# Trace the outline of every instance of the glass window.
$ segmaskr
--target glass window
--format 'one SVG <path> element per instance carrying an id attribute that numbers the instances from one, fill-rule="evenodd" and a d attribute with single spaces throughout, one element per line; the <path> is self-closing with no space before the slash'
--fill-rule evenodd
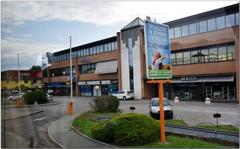
<path id="1" fill-rule="evenodd" d="M 111 44 L 111 48 L 113 52 L 115 50 L 114 43 L 113 41 Z"/>
<path id="2" fill-rule="evenodd" d="M 92 55 L 93 53 L 93 49 L 91 47 L 89 50 L 89 55 Z"/>
<path id="3" fill-rule="evenodd" d="M 86 48 L 86 55 L 88 56 L 90 52 L 90 51 L 89 47 L 87 50 Z"/>
<path id="4" fill-rule="evenodd" d="M 112 51 L 111 48 L 111 43 L 108 43 L 108 51 Z"/>
<path id="5" fill-rule="evenodd" d="M 199 31 L 200 33 L 207 32 L 207 21 L 203 21 L 199 22 Z"/>
<path id="6" fill-rule="evenodd" d="M 209 19 L 208 22 L 208 31 L 212 31 L 216 30 L 216 21 L 214 17 L 213 19 Z"/>
<path id="7" fill-rule="evenodd" d="M 169 31 L 170 36 L 169 34 L 170 38 L 174 38 L 174 29 L 172 27 Z"/>
<path id="8" fill-rule="evenodd" d="M 228 60 L 232 60 L 235 59 L 235 54 L 234 45 L 228 45 L 227 50 L 227 54 Z"/>
<path id="9" fill-rule="evenodd" d="M 100 53 L 104 52 L 103 51 L 103 45 L 100 45 Z"/>
<path id="10" fill-rule="evenodd" d="M 176 55 L 177 54 L 173 53 L 171 55 L 171 63 L 172 65 L 176 65 Z"/>
<path id="11" fill-rule="evenodd" d="M 95 47 L 93 47 L 93 54 L 96 54 L 97 52 L 97 48 Z"/>
<path id="12" fill-rule="evenodd" d="M 183 56 L 182 52 L 177 52 L 176 55 L 177 64 L 183 64 Z"/>
<path id="13" fill-rule="evenodd" d="M 185 51 L 187 52 L 183 52 L 183 60 L 184 64 L 190 64 L 190 51 Z"/>
<path id="14" fill-rule="evenodd" d="M 239 13 L 237 13 L 235 14 L 236 20 L 236 25 L 239 25 Z"/>
<path id="15" fill-rule="evenodd" d="M 107 52 L 108 50 L 108 44 L 105 44 L 104 47 L 105 47 L 104 52 Z"/>
<path id="16" fill-rule="evenodd" d="M 217 49 L 216 47 L 211 47 L 210 49 L 209 47 L 209 52 L 210 60 L 211 62 L 216 61 L 217 61 L 217 56 L 218 58 L 217 54 L 218 56 Z"/>
<path id="17" fill-rule="evenodd" d="M 221 17 L 216 18 L 217 28 L 217 29 L 221 29 L 225 28 L 225 17 L 223 16 Z"/>
<path id="18" fill-rule="evenodd" d="M 188 29 L 188 25 L 183 25 L 182 28 L 182 36 L 188 36 L 189 32 Z"/>
<path id="19" fill-rule="evenodd" d="M 191 52 L 191 63 L 198 63 L 198 51 L 196 50 L 192 51 Z"/>
<path id="20" fill-rule="evenodd" d="M 231 15 L 227 15 L 226 18 L 226 27 L 230 27 L 235 26 L 235 18 L 234 14 L 229 14 Z"/>
<path id="21" fill-rule="evenodd" d="M 203 48 L 205 49 L 201 49 L 201 53 L 203 57 L 203 62 L 209 62 L 209 50 L 206 48 L 207 49 Z M 202 59 L 201 56 L 200 59 Z"/>
<path id="22" fill-rule="evenodd" d="M 226 46 L 220 46 L 222 47 L 218 47 L 218 60 L 221 61 L 227 60 L 227 55 Z"/>
<path id="23" fill-rule="evenodd" d="M 191 23 L 193 24 L 189 24 L 189 35 L 192 35 L 197 33 L 197 24 L 195 23 Z"/>
<path id="24" fill-rule="evenodd" d="M 177 27 L 175 28 L 174 29 L 175 37 L 178 38 L 176 37 L 181 37 L 181 27 Z"/>

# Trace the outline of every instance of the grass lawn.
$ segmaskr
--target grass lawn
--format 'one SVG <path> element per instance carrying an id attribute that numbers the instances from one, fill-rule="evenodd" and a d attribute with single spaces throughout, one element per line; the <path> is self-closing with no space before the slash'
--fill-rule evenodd
<path id="1" fill-rule="evenodd" d="M 224 131 L 228 132 L 232 132 L 239 133 L 239 131 L 240 129 L 231 125 L 217 125 L 219 126 L 215 125 L 200 125 L 196 127 L 211 129 L 214 130 Z"/>
<path id="2" fill-rule="evenodd" d="M 144 145 L 139 147 L 146 148 L 217 148 L 224 147 L 220 145 L 215 143 L 211 143 L 206 141 L 204 141 L 197 139 L 185 137 L 181 137 L 170 135 L 168 136 L 167 137 L 167 142 L 166 144 L 162 144 L 159 142 L 157 142 L 149 144 Z"/>
<path id="3" fill-rule="evenodd" d="M 225 147 L 218 144 L 209 142 L 198 139 L 195 139 L 187 137 L 181 137 L 172 135 L 168 135 L 170 136 L 167 136 L 167 144 L 164 144 L 164 145 L 159 142 L 152 143 L 150 144 L 146 144 L 142 146 L 130 146 L 136 148 L 214 148 Z M 101 123 L 105 123 L 109 120 L 103 119 L 105 120 L 96 120 L 93 118 L 100 117 L 107 117 L 111 118 L 122 113 L 119 112 L 115 113 L 96 113 L 92 111 L 90 111 L 83 114 L 76 118 L 73 122 L 74 129 L 76 129 L 82 133 L 90 137 L 92 137 L 91 130 L 92 127 L 97 124 Z M 166 120 L 166 124 L 177 124 L 186 126 L 186 123 L 182 120 Z"/>
<path id="4" fill-rule="evenodd" d="M 165 120 L 165 125 L 174 125 L 183 126 L 187 126 L 187 124 L 182 120 L 177 119 L 173 119 L 171 120 Z"/>
<path id="5" fill-rule="evenodd" d="M 199 128 L 204 128 L 214 130 L 224 131 L 229 132 L 233 132 L 238 133 L 240 130 L 240 129 L 234 126 L 230 125 L 217 125 L 219 126 L 213 125 L 196 125 L 198 126 L 193 126 Z M 185 126 L 189 126 L 182 120 L 177 120 L 174 119 L 170 120 L 165 120 L 165 125 L 172 125 Z"/>
<path id="6" fill-rule="evenodd" d="M 100 123 L 105 123 L 108 121 L 106 120 L 94 120 L 94 118 L 99 117 L 109 117 L 110 119 L 115 116 L 120 114 L 120 111 L 119 111 L 115 113 L 98 113 L 91 111 L 89 111 L 81 115 L 74 120 L 72 126 L 73 124 L 73 127 L 82 133 L 90 137 L 92 137 L 91 130 L 91 128 L 95 125 L 99 124 Z"/>

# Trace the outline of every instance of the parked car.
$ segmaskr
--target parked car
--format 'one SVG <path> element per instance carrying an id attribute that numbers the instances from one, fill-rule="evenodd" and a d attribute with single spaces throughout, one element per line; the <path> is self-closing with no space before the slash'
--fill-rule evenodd
<path id="1" fill-rule="evenodd" d="M 159 99 L 159 97 L 153 97 L 155 98 L 151 98 L 149 108 L 150 106 L 150 113 L 151 117 L 156 118 L 158 118 L 159 120 L 160 114 Z M 163 99 L 164 103 L 164 118 L 168 119 L 172 119 L 173 117 L 173 111 L 172 106 L 174 106 L 170 103 L 168 99 L 165 98 Z"/>
<path id="2" fill-rule="evenodd" d="M 111 94 L 119 99 L 127 100 L 130 99 L 134 99 L 134 93 L 132 91 L 122 90 L 118 92 L 113 94 Z"/>
<path id="3" fill-rule="evenodd" d="M 22 93 L 18 94 L 14 94 L 6 98 L 9 100 L 13 100 L 16 101 L 18 99 L 22 99 L 22 98 L 25 93 Z"/>
<path id="4" fill-rule="evenodd" d="M 54 95 L 60 96 L 64 95 L 64 91 L 60 89 L 56 89 L 54 92 Z"/>
<path id="5" fill-rule="evenodd" d="M 46 93 L 47 97 L 47 98 L 49 102 L 53 101 L 53 95 L 47 94 Z"/>
<path id="6" fill-rule="evenodd" d="M 47 91 L 47 94 L 53 95 L 54 94 L 54 90 L 50 89 Z"/>

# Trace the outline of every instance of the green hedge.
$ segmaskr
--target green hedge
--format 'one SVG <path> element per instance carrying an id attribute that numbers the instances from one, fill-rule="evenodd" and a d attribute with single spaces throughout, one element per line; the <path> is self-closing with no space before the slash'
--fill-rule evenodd
<path id="1" fill-rule="evenodd" d="M 129 114 L 121 115 L 114 118 L 108 122 L 104 125 L 104 124 L 94 126 L 91 131 L 94 138 L 105 142 L 114 143 L 114 144 L 126 146 L 127 145 L 142 145 L 147 143 L 151 143 L 159 139 L 159 134 L 160 132 L 159 127 L 159 123 L 155 120 L 148 116 L 142 114 L 130 113 Z"/>
<path id="2" fill-rule="evenodd" d="M 92 100 L 94 101 L 89 103 L 92 109 L 96 112 L 116 112 L 119 106 L 119 99 L 118 101 L 117 97 L 113 96 L 101 96 L 97 97 L 94 97 L 96 98 Z"/>
<path id="3" fill-rule="evenodd" d="M 23 97 L 26 104 L 34 104 L 35 101 L 39 103 L 37 104 L 41 104 L 49 102 L 48 101 L 47 96 L 44 92 L 40 90 L 38 90 L 28 93 L 24 94 L 24 95 Z"/>

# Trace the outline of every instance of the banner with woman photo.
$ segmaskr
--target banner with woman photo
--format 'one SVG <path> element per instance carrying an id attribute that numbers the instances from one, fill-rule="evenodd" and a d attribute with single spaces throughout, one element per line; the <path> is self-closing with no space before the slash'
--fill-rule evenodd
<path id="1" fill-rule="evenodd" d="M 167 25 L 161 24 L 147 20 L 145 22 L 145 29 L 144 27 L 145 33 L 145 48 L 146 58 L 147 78 L 150 79 L 161 79 L 172 78 L 172 71 L 171 60 L 170 55 L 171 55 L 169 39 L 169 28 Z"/>

